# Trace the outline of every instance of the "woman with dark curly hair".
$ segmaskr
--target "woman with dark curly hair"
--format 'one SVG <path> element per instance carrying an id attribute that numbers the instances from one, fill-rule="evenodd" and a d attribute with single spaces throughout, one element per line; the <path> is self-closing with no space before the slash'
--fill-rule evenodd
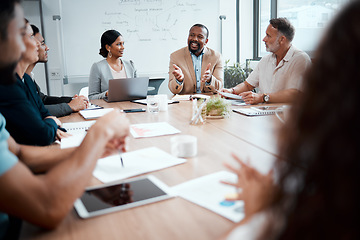
<path id="1" fill-rule="evenodd" d="M 238 159 L 242 169 L 230 168 L 237 173 L 239 177 L 236 186 L 244 189 L 238 198 L 245 201 L 245 209 L 246 219 L 228 235 L 227 239 L 235 239 L 252 234 L 249 239 L 360 239 L 360 229 L 357 223 L 359 211 L 360 195 L 360 160 L 360 142 L 357 138 L 360 132 L 360 114 L 357 108 L 359 104 L 360 74 L 360 1 L 353 1 L 345 7 L 329 27 L 316 52 L 314 63 L 306 76 L 304 93 L 300 100 L 292 107 L 290 117 L 281 131 L 279 137 L 279 157 L 275 169 L 275 185 L 271 180 L 271 175 L 263 176 L 254 169 Z"/>
<path id="2" fill-rule="evenodd" d="M 106 97 L 108 93 L 108 83 L 110 79 L 128 78 L 132 78 L 136 77 L 136 70 L 132 61 L 127 61 L 122 59 L 124 52 L 124 40 L 122 35 L 118 31 L 114 30 L 108 30 L 102 34 L 101 41 L 101 46 L 99 54 L 105 58 L 105 59 L 93 64 L 90 71 L 89 84 L 89 99 L 102 99 Z"/>

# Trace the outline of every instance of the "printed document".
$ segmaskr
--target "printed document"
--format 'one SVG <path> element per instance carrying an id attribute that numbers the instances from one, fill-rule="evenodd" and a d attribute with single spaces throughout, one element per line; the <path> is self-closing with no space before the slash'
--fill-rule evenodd
<path id="1" fill-rule="evenodd" d="M 227 195 L 231 195 L 235 193 L 235 187 L 230 186 L 224 184 L 220 182 L 221 180 L 229 182 L 237 182 L 237 176 L 230 172 L 224 171 L 220 171 L 215 173 L 198 178 L 175 186 L 171 188 L 174 193 L 179 196 L 202 207 L 206 208 L 234 222 L 238 222 L 243 219 L 245 215 L 243 210 L 244 202 L 242 201 L 226 201 L 225 198 Z"/>

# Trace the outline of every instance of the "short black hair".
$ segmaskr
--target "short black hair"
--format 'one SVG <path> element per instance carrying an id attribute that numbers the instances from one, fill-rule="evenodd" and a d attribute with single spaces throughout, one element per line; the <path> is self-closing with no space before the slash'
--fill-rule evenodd
<path id="1" fill-rule="evenodd" d="M 269 21 L 271 25 L 275 28 L 282 34 L 291 42 L 293 40 L 295 33 L 295 29 L 288 19 L 286 18 L 274 18 Z"/>
<path id="2" fill-rule="evenodd" d="M 15 4 L 18 3 L 20 4 L 21 0 L 1 0 L 0 3 L 0 40 L 6 40 L 7 38 L 7 29 L 10 22 L 14 17 L 15 15 Z"/>
<path id="3" fill-rule="evenodd" d="M 205 29 L 207 33 L 206 35 L 206 39 L 208 39 L 209 34 L 209 30 L 208 29 L 205 25 L 201 24 L 194 24 L 190 29 L 190 30 L 194 27 L 199 27 Z"/>
<path id="4" fill-rule="evenodd" d="M 32 24 L 30 25 L 33 31 L 34 36 L 35 35 L 40 32 L 38 27 L 36 27 L 36 26 Z"/>

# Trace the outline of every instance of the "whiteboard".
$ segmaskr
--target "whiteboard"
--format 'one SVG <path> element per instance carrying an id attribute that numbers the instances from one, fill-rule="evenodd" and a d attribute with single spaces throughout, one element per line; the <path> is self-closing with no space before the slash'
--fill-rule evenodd
<path id="1" fill-rule="evenodd" d="M 61 18 L 64 64 L 65 72 L 69 78 L 79 76 L 88 76 L 93 63 L 104 59 L 99 54 L 101 34 L 105 31 L 111 29 L 117 30 L 123 35 L 125 42 L 124 59 L 133 60 L 138 71 L 139 75 L 147 75 L 151 76 L 167 74 L 170 54 L 177 49 L 187 46 L 188 31 L 193 24 L 200 23 L 208 27 L 210 33 L 208 47 L 219 52 L 220 37 L 219 0 L 115 0 L 61 0 Z"/>

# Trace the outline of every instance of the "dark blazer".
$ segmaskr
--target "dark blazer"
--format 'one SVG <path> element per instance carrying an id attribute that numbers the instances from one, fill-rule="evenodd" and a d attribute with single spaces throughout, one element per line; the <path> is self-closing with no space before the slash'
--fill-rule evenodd
<path id="1" fill-rule="evenodd" d="M 72 113 L 73 112 L 69 105 L 66 103 L 69 103 L 72 99 L 72 97 L 62 96 L 61 97 L 45 95 L 46 94 L 42 93 L 40 88 L 34 79 L 34 83 L 36 87 L 37 92 L 46 108 L 52 116 L 60 117 L 68 115 Z"/>
<path id="2" fill-rule="evenodd" d="M 7 122 L 6 127 L 12 137 L 20 144 L 35 145 L 45 146 L 54 142 L 58 127 L 53 119 L 43 119 L 46 117 L 51 115 L 45 107 L 37 93 L 35 84 L 29 75 L 25 74 L 24 77 L 24 83 L 16 73 L 16 83 L 9 85 L 0 85 L 0 111 L 6 119 Z"/>

